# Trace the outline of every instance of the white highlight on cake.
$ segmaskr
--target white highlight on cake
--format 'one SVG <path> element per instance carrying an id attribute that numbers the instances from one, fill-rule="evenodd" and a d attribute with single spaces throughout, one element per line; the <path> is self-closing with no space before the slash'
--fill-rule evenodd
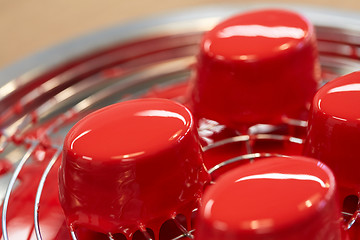
<path id="1" fill-rule="evenodd" d="M 237 25 L 233 26 L 230 26 L 223 29 L 216 35 L 220 38 L 228 38 L 236 36 L 249 37 L 256 37 L 281 38 L 288 38 L 299 39 L 304 38 L 305 34 L 304 30 L 300 28 L 280 26 L 275 26 L 271 27 L 259 25 Z"/>
<path id="2" fill-rule="evenodd" d="M 305 174 L 293 174 L 273 173 L 268 173 L 266 174 L 262 174 L 249 176 L 241 178 L 235 181 L 236 182 L 245 181 L 245 180 L 264 179 L 274 179 L 281 180 L 285 179 L 296 180 L 302 180 L 313 181 L 317 182 L 324 188 L 328 187 L 328 184 L 326 184 L 319 178 L 311 175 Z"/>
<path id="3" fill-rule="evenodd" d="M 177 113 L 172 112 L 164 110 L 148 110 L 140 112 L 139 112 L 134 115 L 138 116 L 142 116 L 161 117 L 171 117 L 176 118 L 180 120 L 186 125 L 186 121 L 184 117 L 181 115 Z"/>
<path id="4" fill-rule="evenodd" d="M 75 141 L 77 141 L 77 140 L 90 132 L 91 132 L 91 128 L 90 130 L 85 131 L 77 136 L 71 143 L 70 148 L 70 149 L 74 149 L 73 148 Z"/>
<path id="5" fill-rule="evenodd" d="M 349 92 L 360 91 L 360 85 L 359 83 L 355 83 L 353 84 L 349 84 L 338 87 L 333 88 L 328 91 L 328 93 L 346 92 Z"/>
<path id="6" fill-rule="evenodd" d="M 204 216 L 205 218 L 209 218 L 211 215 L 211 210 L 214 203 L 214 201 L 215 200 L 211 199 L 206 203 L 204 210 Z"/>

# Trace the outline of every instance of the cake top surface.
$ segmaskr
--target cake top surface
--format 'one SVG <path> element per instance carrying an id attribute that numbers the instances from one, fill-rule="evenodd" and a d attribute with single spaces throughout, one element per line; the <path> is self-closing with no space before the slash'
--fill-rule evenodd
<path id="1" fill-rule="evenodd" d="M 212 57 L 222 60 L 255 61 L 266 58 L 276 56 L 284 52 L 291 51 L 297 48 L 301 48 L 307 38 L 308 40 L 314 30 L 309 21 L 300 15 L 287 10 L 268 9 L 270 10 L 262 10 L 240 14 L 226 20 L 219 24 L 213 29 L 205 34 L 202 45 L 202 51 Z"/>
<path id="2" fill-rule="evenodd" d="M 82 159 L 92 161 L 130 161 L 154 154 L 170 147 L 182 139 L 189 131 L 193 124 L 193 120 L 190 111 L 181 105 L 169 100 L 161 99 L 137 99 L 112 105 L 91 113 L 78 122 L 69 132 L 65 140 L 64 147 L 68 152 Z"/>
<path id="3" fill-rule="evenodd" d="M 335 191 L 335 181 L 332 172 L 325 165 L 318 161 L 301 157 L 296 158 L 288 157 L 259 160 L 259 161 L 234 169 L 220 177 L 215 184 L 206 191 L 203 200 L 202 210 L 204 219 L 212 223 L 214 227 L 224 231 L 255 232 L 273 232 L 293 226 L 297 224 L 310 222 L 317 217 L 329 200 L 334 197 Z"/>

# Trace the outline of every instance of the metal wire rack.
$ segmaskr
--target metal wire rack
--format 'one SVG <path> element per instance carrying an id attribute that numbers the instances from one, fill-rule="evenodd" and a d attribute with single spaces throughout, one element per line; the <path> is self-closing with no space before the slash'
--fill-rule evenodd
<path id="1" fill-rule="evenodd" d="M 44 187 L 49 173 L 58 160 L 62 150 L 62 141 L 68 130 L 79 118 L 92 111 L 115 102 L 138 97 L 156 86 L 160 87 L 185 82 L 190 76 L 200 38 L 203 32 L 209 29 L 222 18 L 257 6 L 248 7 L 240 6 L 223 6 L 221 7 L 194 9 L 156 18 L 103 31 L 60 46 L 40 56 L 36 56 L 0 72 L 0 125 L 1 129 L 0 144 L 0 156 L 11 160 L 15 170 L 2 176 L 0 180 L 0 195 L 3 200 L 2 217 L 2 231 L 4 240 L 11 239 L 8 235 L 7 216 L 11 195 L 18 184 L 19 174 L 25 165 L 34 162 L 32 155 L 40 145 L 51 150 L 51 157 L 43 171 L 36 191 L 33 212 L 35 235 L 37 239 L 43 239 L 39 221 L 40 204 Z M 350 14 L 293 6 L 287 6 L 310 18 L 316 27 L 319 50 L 324 82 L 329 81 L 338 76 L 360 69 L 360 19 Z M 230 143 L 266 139 L 274 141 L 285 141 L 302 145 L 302 139 L 295 136 L 279 135 L 263 132 L 258 132 L 225 139 L 204 147 L 204 152 Z M 256 152 L 250 146 L 245 154 L 226 160 L 208 170 L 212 174 L 224 166 L 240 161 L 273 156 L 282 156 L 281 154 Z M 173 221 L 182 233 L 172 239 L 193 239 L 194 229 L 188 230 L 174 217 Z M 307 126 L 306 121 L 288 119 L 285 124 L 303 128 Z M 152 239 L 145 228 L 139 228 L 146 240 Z M 30 133 L 40 128 L 44 130 L 35 137 Z M 72 239 L 77 239 L 74 229 L 69 229 Z M 352 217 L 348 224 L 349 229 L 358 215 Z M 108 233 L 108 239 L 115 240 L 114 234 Z M 18 69 L 17 76 L 13 78 L 14 70 Z M 65 55 L 60 60 L 56 53 Z M 74 46 L 78 46 L 78 50 L 74 50 Z"/>

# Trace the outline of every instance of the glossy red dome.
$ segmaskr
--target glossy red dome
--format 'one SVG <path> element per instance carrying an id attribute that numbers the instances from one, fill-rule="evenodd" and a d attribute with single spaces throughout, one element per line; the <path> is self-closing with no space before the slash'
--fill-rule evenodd
<path id="1" fill-rule="evenodd" d="M 248 62 L 261 60 L 275 57 L 273 55 L 284 54 L 288 51 L 293 51 L 306 40 L 311 38 L 313 33 L 312 25 L 306 19 L 288 11 L 280 10 L 264 10 L 262 11 L 246 13 L 229 19 L 219 24 L 212 30 L 205 35 L 204 41 L 201 50 L 206 54 L 220 60 L 222 59 Z"/>
<path id="2" fill-rule="evenodd" d="M 162 151 L 164 146 L 170 146 L 176 143 L 187 134 L 193 123 L 191 115 L 187 109 L 165 100 L 141 100 L 137 101 L 132 101 L 111 106 L 100 110 L 88 116 L 77 124 L 67 136 L 65 148 L 75 152 L 78 158 L 90 161 L 93 159 L 98 162 L 103 161 L 109 163 L 113 161 L 117 164 L 119 160 L 126 161 L 137 160 L 146 155 L 152 155 Z"/>
<path id="3" fill-rule="evenodd" d="M 196 235 L 198 240 L 215 240 L 225 239 L 229 240 L 242 239 L 252 240 L 269 239 L 285 240 L 324 239 L 341 239 L 341 218 L 334 177 L 330 169 L 320 162 L 313 159 L 301 157 L 284 157 L 282 158 L 271 158 L 262 160 L 234 169 L 220 177 L 215 184 L 207 189 L 202 200 Z"/>
<path id="4" fill-rule="evenodd" d="M 201 149 L 199 144 L 197 132 L 190 112 L 184 106 L 165 99 L 143 99 L 118 103 L 104 108 L 88 115 L 77 123 L 69 132 L 65 140 L 64 147 L 63 159 L 59 175 L 60 199 L 69 224 L 75 227 L 80 226 L 89 228 L 104 233 L 122 233 L 129 237 L 142 226 L 150 228 L 157 232 L 163 222 L 177 213 L 189 216 L 202 192 L 203 185 L 208 181 L 209 177 L 203 166 Z"/>
<path id="5" fill-rule="evenodd" d="M 260 10 L 237 15 L 220 23 L 213 29 L 205 34 L 202 41 L 197 67 L 197 75 L 194 80 L 192 91 L 192 102 L 195 116 L 209 118 L 235 128 L 239 128 L 257 123 L 279 123 L 283 116 L 298 117 L 310 102 L 315 93 L 320 76 L 314 30 L 309 21 L 299 14 L 283 10 L 271 9 L 269 10 Z"/>
<path id="6" fill-rule="evenodd" d="M 340 77 L 324 85 L 317 93 L 314 98 L 312 105 L 307 137 L 305 142 L 304 149 L 305 155 L 319 159 L 328 165 L 334 172 L 338 180 L 342 199 L 349 195 L 353 194 L 357 196 L 360 191 L 360 176 L 358 170 L 360 167 L 358 144 L 360 140 L 360 108 L 356 106 L 360 101 L 360 72 L 356 72 Z"/>

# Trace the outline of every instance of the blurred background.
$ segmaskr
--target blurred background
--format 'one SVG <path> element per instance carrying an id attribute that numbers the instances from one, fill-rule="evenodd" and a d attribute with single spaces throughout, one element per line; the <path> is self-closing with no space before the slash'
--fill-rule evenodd
<path id="1" fill-rule="evenodd" d="M 99 29 L 113 26 L 119 24 L 125 24 L 130 21 L 173 11 L 177 11 L 186 8 L 213 4 L 234 3 L 247 5 L 257 3 L 275 3 L 298 4 L 323 8 L 330 8 L 342 11 L 351 11 L 359 12 L 360 19 L 360 0 L 312 0 L 284 1 L 264 0 L 260 1 L 252 0 L 230 0 L 226 1 L 214 0 L 105 0 L 104 1 L 92 0 L 0 0 L 0 69 L 29 55 L 78 36 L 99 30 Z"/>

